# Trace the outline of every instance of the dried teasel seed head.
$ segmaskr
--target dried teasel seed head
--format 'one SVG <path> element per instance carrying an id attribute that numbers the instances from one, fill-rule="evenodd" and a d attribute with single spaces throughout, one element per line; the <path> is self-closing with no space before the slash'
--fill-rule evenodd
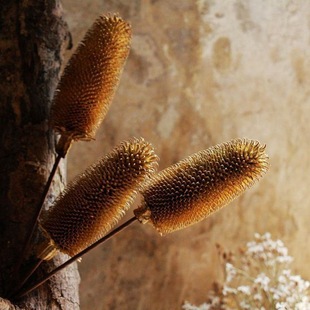
<path id="1" fill-rule="evenodd" d="M 94 138 L 96 131 L 107 112 L 118 84 L 121 73 L 129 52 L 131 37 L 131 26 L 117 15 L 102 15 L 95 22 L 89 30 L 68 63 L 65 69 L 54 98 L 51 111 L 51 126 L 63 136 L 68 137 L 69 140 L 89 140 Z"/>
<path id="2" fill-rule="evenodd" d="M 41 246 L 37 256 L 42 259 L 52 258 L 48 255 L 55 247 L 61 251 L 72 256 L 78 253 L 104 236 L 120 219 L 129 207 L 135 196 L 137 191 L 156 169 L 158 159 L 151 144 L 141 138 L 123 143 L 108 155 L 95 164 L 89 167 L 86 171 L 67 186 L 65 190 L 57 199 L 50 211 L 49 210 L 41 223 L 41 230 L 48 236 L 45 248 Z M 45 249 L 49 247 L 49 252 Z"/>
<path id="3" fill-rule="evenodd" d="M 238 196 L 248 188 L 266 172 L 268 168 L 268 157 L 265 152 L 265 146 L 261 146 L 259 142 L 245 139 L 239 139 L 218 145 L 197 153 L 164 170 L 150 180 L 142 191 L 143 199 L 142 206 L 134 211 L 135 215 L 141 223 L 151 222 L 160 234 L 166 234 L 186 227 L 200 221 L 221 208 Z"/>

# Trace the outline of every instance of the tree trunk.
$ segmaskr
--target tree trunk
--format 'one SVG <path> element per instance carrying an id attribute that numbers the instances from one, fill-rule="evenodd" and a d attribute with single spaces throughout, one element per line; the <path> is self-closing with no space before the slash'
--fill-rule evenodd
<path id="1" fill-rule="evenodd" d="M 4 296 L 12 280 L 17 286 L 19 279 L 9 279 L 14 267 L 21 253 L 23 243 L 44 187 L 55 159 L 54 143 L 55 139 L 53 132 L 48 129 L 48 119 L 51 100 L 59 79 L 61 65 L 62 61 L 61 52 L 69 36 L 66 24 L 62 18 L 62 10 L 59 0 L 23 0 L 11 1 L 1 0 L 0 23 L 0 139 L 1 143 L 0 152 L 0 257 L 0 296 Z M 75 264 L 54 277 L 48 283 L 21 300 L 11 301 L 17 309 L 75 309 L 79 309 L 78 290 L 79 277 Z M 62 189 L 65 181 L 64 165 L 60 166 L 51 188 L 44 207 L 48 206 Z M 63 255 L 58 255 L 52 262 L 44 263 L 32 279 L 40 277 L 44 273 L 68 258 Z M 19 277 L 30 267 L 28 259 L 22 266 Z M 5 301 L 0 299 L 0 309 L 5 309 Z"/>

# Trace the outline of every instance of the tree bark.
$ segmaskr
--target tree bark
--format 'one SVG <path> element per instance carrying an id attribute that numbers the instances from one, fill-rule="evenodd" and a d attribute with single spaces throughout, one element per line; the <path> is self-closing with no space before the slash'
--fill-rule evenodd
<path id="1" fill-rule="evenodd" d="M 15 264 L 21 254 L 22 246 L 44 187 L 55 159 L 55 136 L 48 126 L 48 119 L 51 100 L 59 79 L 61 65 L 62 61 L 61 52 L 68 42 L 69 34 L 67 26 L 62 17 L 62 10 L 59 0 L 20 0 L 12 1 L 0 0 L 0 25 L 0 160 L 0 296 L 5 296 L 11 282 L 18 286 L 19 279 L 9 279 Z M 11 301 L 16 309 L 79 309 L 78 290 L 79 277 L 75 264 L 57 275 L 48 283 L 22 299 Z M 61 166 L 51 187 L 45 206 L 48 206 L 62 189 L 65 181 L 64 165 Z M 45 272 L 68 258 L 63 255 L 58 255 L 52 262 L 44 263 L 32 279 L 40 277 Z M 22 266 L 19 277 L 28 269 L 33 261 L 31 257 Z M 5 306 L 5 301 L 0 299 L 0 309 Z"/>

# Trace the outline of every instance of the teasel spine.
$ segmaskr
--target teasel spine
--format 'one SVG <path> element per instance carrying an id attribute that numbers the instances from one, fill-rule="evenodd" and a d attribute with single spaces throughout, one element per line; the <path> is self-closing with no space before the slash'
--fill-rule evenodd
<path id="1" fill-rule="evenodd" d="M 134 139 L 123 143 L 94 165 L 90 166 L 85 172 L 68 185 L 64 191 L 57 199 L 50 211 L 47 212 L 40 225 L 43 232 L 47 237 L 47 243 L 39 249 L 38 257 L 42 259 L 50 259 L 55 253 L 56 249 L 73 256 L 105 235 L 111 228 L 115 226 L 120 219 L 129 208 L 139 189 L 142 185 L 156 170 L 158 158 L 151 144 L 142 139 Z"/>
<path id="2" fill-rule="evenodd" d="M 255 183 L 267 170 L 269 165 L 265 147 L 255 140 L 237 139 L 210 148 L 192 155 L 176 164 L 162 171 L 149 181 L 144 187 L 142 194 L 143 199 L 141 207 L 134 211 L 136 217 L 143 223 L 150 222 L 156 229 L 162 235 L 187 227 L 204 219 L 232 201 Z"/>
<path id="3" fill-rule="evenodd" d="M 94 139 L 95 133 L 107 112 L 119 82 L 121 73 L 129 53 L 131 38 L 131 25 L 116 14 L 112 15 L 101 15 L 88 31 L 75 52 L 70 59 L 65 69 L 56 92 L 52 106 L 50 124 L 62 136 L 58 154 L 62 153 L 61 146 L 64 145 L 64 150 L 71 141 L 80 140 L 90 140 Z"/>
<path id="4" fill-rule="evenodd" d="M 65 157 L 74 140 L 82 139 L 87 140 L 93 139 L 96 131 L 106 114 L 113 97 L 119 81 L 119 77 L 129 53 L 131 37 L 131 27 L 129 23 L 123 20 L 116 14 L 114 15 L 103 15 L 98 18 L 86 34 L 83 40 L 79 45 L 75 53 L 68 62 L 55 94 L 51 110 L 50 126 L 60 133 L 60 138 L 56 146 L 56 150 L 57 156 L 37 207 L 28 233 L 27 233 L 20 257 L 14 268 L 13 274 L 16 276 L 29 249 L 32 238 L 37 227 L 37 223 L 41 214 L 42 208 L 61 159 Z"/>
<path id="5" fill-rule="evenodd" d="M 45 215 L 40 224 L 40 230 L 43 241 L 36 246 L 35 253 L 40 260 L 24 277 L 20 282 L 16 290 L 20 290 L 44 260 L 49 260 L 60 251 L 69 255 L 74 256 L 83 251 L 105 235 L 116 224 L 129 208 L 141 185 L 156 171 L 158 158 L 151 144 L 140 138 L 124 142 L 98 162 L 90 167 L 68 185 L 56 200 L 53 206 Z"/>
<path id="6" fill-rule="evenodd" d="M 268 156 L 265 152 L 265 147 L 255 140 L 238 139 L 225 143 L 221 144 L 204 151 L 199 152 L 164 170 L 157 175 L 150 178 L 142 187 L 142 195 L 144 200 L 141 207 L 134 210 L 135 216 L 75 256 L 46 275 L 42 280 L 23 290 L 16 294 L 17 298 L 24 296 L 44 283 L 56 273 L 63 269 L 70 264 L 95 247 L 103 243 L 133 223 L 138 220 L 142 223 L 150 222 L 157 229 L 160 234 L 165 234 L 188 226 L 198 222 L 216 211 L 231 201 L 252 185 L 268 170 L 269 165 L 268 160 Z M 179 201 L 175 192 L 170 190 L 178 186 L 178 182 L 175 183 L 175 178 L 178 180 L 182 179 L 182 174 L 185 177 L 184 182 L 191 187 L 193 184 L 204 185 L 206 180 L 201 177 L 202 168 L 208 167 L 209 164 L 211 168 L 216 168 L 211 174 L 213 181 L 224 182 L 221 188 L 217 182 L 214 185 L 217 190 L 209 189 L 219 200 L 214 200 L 213 208 L 203 205 L 204 197 L 208 197 L 210 193 L 207 188 L 202 186 L 196 197 L 199 199 L 195 201 L 202 210 L 203 218 L 199 215 L 197 219 L 195 208 L 181 195 Z M 146 201 L 151 197 L 155 198 L 155 202 L 158 201 L 164 202 L 167 209 L 167 214 L 159 212 L 151 205 L 146 205 Z M 229 188 L 224 197 L 221 191 L 225 189 Z M 176 205 L 171 204 L 171 198 L 175 198 Z M 239 172 L 236 163 L 243 167 Z M 231 170 L 225 169 L 225 162 L 228 166 Z M 182 213 L 187 219 L 185 222 L 182 218 Z M 155 218 L 153 212 L 157 212 L 157 218 Z M 161 220 L 161 222 L 156 222 L 154 218 Z M 163 191 L 163 187 L 170 189 Z M 237 178 L 238 172 L 241 178 Z M 226 181 L 231 178 L 230 182 Z M 168 197 L 166 201 L 164 197 Z"/>

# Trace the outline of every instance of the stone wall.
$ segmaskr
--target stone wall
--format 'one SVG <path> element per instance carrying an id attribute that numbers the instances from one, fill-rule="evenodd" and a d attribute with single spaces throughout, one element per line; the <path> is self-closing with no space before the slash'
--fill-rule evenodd
<path id="1" fill-rule="evenodd" d="M 82 281 L 80 290 L 83 309 L 180 309 L 181 302 L 186 299 L 198 304 L 205 300 L 207 290 L 214 280 L 222 279 L 214 244 L 219 243 L 230 249 L 235 249 L 252 238 L 254 233 L 271 232 L 274 238 L 281 238 L 288 247 L 291 255 L 295 257 L 294 263 L 295 271 L 306 278 L 310 277 L 309 224 L 310 197 L 307 193 L 310 182 L 310 158 L 309 154 L 310 128 L 310 48 L 310 1 L 248 1 L 132 0 L 103 1 L 95 0 L 76 1 L 64 0 L 63 3 L 75 46 L 99 13 L 119 12 L 121 16 L 131 22 L 134 34 L 131 53 L 126 66 L 113 104 L 93 143 L 79 142 L 74 145 L 68 158 L 69 178 L 73 177 L 110 150 L 122 140 L 141 136 L 153 143 L 161 159 L 160 170 L 194 152 L 237 137 L 256 139 L 266 144 L 271 164 L 270 170 L 263 180 L 229 206 L 201 223 L 182 231 L 161 238 L 151 227 L 135 224 L 106 244 L 84 257 L 80 267 Z"/>

